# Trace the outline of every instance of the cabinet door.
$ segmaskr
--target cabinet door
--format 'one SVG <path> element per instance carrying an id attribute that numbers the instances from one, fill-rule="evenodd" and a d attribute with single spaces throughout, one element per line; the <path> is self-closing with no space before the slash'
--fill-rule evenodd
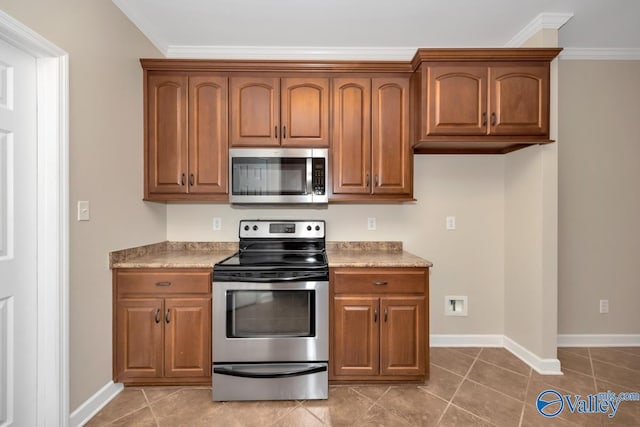
<path id="1" fill-rule="evenodd" d="M 163 306 L 162 299 L 155 298 L 141 299 L 119 299 L 116 305 L 115 336 L 116 381 L 120 381 L 133 377 L 162 377 L 163 344 L 162 335 L 163 326 L 162 321 Z"/>
<path id="2" fill-rule="evenodd" d="M 226 194 L 228 191 L 227 185 L 228 175 L 228 127 L 227 78 L 213 75 L 191 75 L 189 80 L 189 193 Z"/>
<path id="3" fill-rule="evenodd" d="M 230 114 L 231 134 L 231 146 L 280 146 L 279 138 L 280 134 L 279 97 L 279 78 L 263 77 L 232 77 L 230 81 L 231 91 Z"/>
<path id="4" fill-rule="evenodd" d="M 409 78 L 373 78 L 372 83 L 372 148 L 373 194 L 411 194 L 411 185 L 412 151 L 410 146 L 409 133 Z"/>
<path id="5" fill-rule="evenodd" d="M 187 193 L 188 149 L 187 132 L 187 101 L 188 79 L 186 75 L 180 75 L 165 73 L 149 73 L 147 80 L 147 113 L 146 124 L 147 130 L 146 163 L 147 189 L 148 193 Z"/>
<path id="6" fill-rule="evenodd" d="M 281 82 L 281 141 L 283 146 L 316 147 L 329 147 L 329 78 L 284 78 Z"/>
<path id="7" fill-rule="evenodd" d="M 426 66 L 423 71 L 423 81 L 428 93 L 422 101 L 423 136 L 444 135 L 485 135 L 487 131 L 487 67 L 482 65 L 476 66 L 460 63 L 444 63 Z"/>
<path id="8" fill-rule="evenodd" d="M 332 157 L 331 165 L 333 172 L 333 194 L 370 194 L 371 188 L 371 80 L 366 78 L 334 78 L 333 83 L 333 137 L 331 153 Z"/>
<path id="9" fill-rule="evenodd" d="M 493 66 L 489 69 L 490 77 L 490 97 L 491 101 L 490 134 L 499 135 L 549 135 L 549 63 L 541 64 L 524 64 Z"/>
<path id="10" fill-rule="evenodd" d="M 164 376 L 169 377 L 201 377 L 210 376 L 211 370 L 211 339 L 210 335 L 211 315 L 211 298 L 166 298 L 165 303 L 166 310 L 164 314 L 165 330 L 165 353 Z"/>
<path id="11" fill-rule="evenodd" d="M 424 375 L 426 371 L 425 343 L 427 331 L 425 329 L 425 296 L 403 296 L 401 297 L 385 297 L 380 300 L 382 319 L 380 330 L 381 342 L 380 354 L 382 375 Z"/>
<path id="12" fill-rule="evenodd" d="M 335 296 L 334 301 L 334 345 L 332 350 L 333 356 L 331 363 L 333 367 L 333 373 L 337 376 L 341 375 L 356 376 L 374 376 L 379 374 L 379 310 L 378 297 Z"/>

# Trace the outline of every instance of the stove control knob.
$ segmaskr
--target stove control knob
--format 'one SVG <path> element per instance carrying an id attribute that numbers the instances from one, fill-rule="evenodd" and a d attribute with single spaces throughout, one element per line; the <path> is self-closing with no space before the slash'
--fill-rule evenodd
<path id="1" fill-rule="evenodd" d="M 308 225 L 307 228 L 308 231 L 311 231 L 312 229 L 311 225 Z"/>
<path id="2" fill-rule="evenodd" d="M 316 231 L 319 231 L 320 230 L 320 226 L 318 225 L 316 225 L 315 228 Z"/>
<path id="3" fill-rule="evenodd" d="M 247 225 L 245 225 L 244 228 L 245 231 L 247 231 L 251 228 Z"/>
<path id="4" fill-rule="evenodd" d="M 258 230 L 258 226 L 256 225 L 254 225 L 253 228 L 254 231 L 257 231 Z"/>

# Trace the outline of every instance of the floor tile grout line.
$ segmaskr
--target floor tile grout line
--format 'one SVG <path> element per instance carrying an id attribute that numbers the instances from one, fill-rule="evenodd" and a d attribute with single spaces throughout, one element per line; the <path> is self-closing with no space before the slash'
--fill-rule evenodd
<path id="1" fill-rule="evenodd" d="M 156 425 L 156 427 L 159 427 L 160 425 L 155 413 L 153 410 L 151 403 L 143 387 L 142 389 L 141 389 L 146 401 L 147 401 L 147 405 L 151 413 Z"/>
<path id="2" fill-rule="evenodd" d="M 381 394 L 378 398 L 374 399 L 368 396 L 361 392 L 359 392 L 356 388 L 360 386 L 358 385 L 354 386 L 349 386 L 348 388 L 368 400 L 372 401 L 372 404 L 368 407 L 367 411 L 371 410 L 372 407 L 390 390 L 391 386 L 387 386 L 386 390 Z"/>
<path id="3" fill-rule="evenodd" d="M 524 418 L 524 414 L 526 409 L 526 402 L 529 391 L 531 384 L 533 373 L 532 374 L 533 370 L 534 369 L 530 368 L 527 383 L 525 390 L 522 409 L 520 418 L 519 427 L 522 427 L 523 422 Z"/>
<path id="4" fill-rule="evenodd" d="M 275 419 L 272 423 L 268 424 L 270 426 L 274 426 L 279 421 L 283 419 L 290 414 L 296 409 L 300 407 L 303 407 L 302 402 L 303 404 L 304 400 L 300 401 L 298 400 L 294 400 L 297 404 L 291 408 L 290 408 L 283 414 L 279 417 Z"/>
<path id="5" fill-rule="evenodd" d="M 461 377 L 465 377 L 459 373 L 458 373 L 447 368 L 437 364 L 438 363 L 431 362 L 429 363 L 450 373 L 455 374 L 455 375 Z"/>
<path id="6" fill-rule="evenodd" d="M 142 406 L 138 408 L 125 413 L 108 422 L 107 425 L 111 425 L 116 422 L 128 416 L 133 414 L 138 411 L 148 406 L 148 404 Z M 145 398 L 145 401 L 147 401 L 146 397 L 142 388 L 138 389 L 140 390 Z M 91 419 L 95 418 L 100 412 L 99 412 Z"/>
<path id="7" fill-rule="evenodd" d="M 449 406 L 455 407 L 457 409 L 471 415 L 476 418 L 478 418 L 492 426 L 496 426 L 498 425 L 491 421 L 464 408 L 452 402 Z"/>
<path id="8" fill-rule="evenodd" d="M 616 364 L 611 362 L 602 360 L 595 358 L 591 359 L 594 360 L 599 363 L 603 363 L 612 366 L 622 369 L 623 369 L 636 373 L 640 373 L 640 370 L 638 370 L 619 365 Z"/>
<path id="9" fill-rule="evenodd" d="M 528 376 L 528 374 L 524 374 L 505 367 L 499 365 L 495 363 L 487 361 L 483 359 L 479 359 L 479 361 L 493 366 L 521 376 L 526 377 Z M 529 370 L 531 367 L 527 366 Z"/>
<path id="10" fill-rule="evenodd" d="M 327 425 L 324 421 L 317 416 L 311 411 L 301 403 L 298 407 L 301 408 L 311 415 L 316 419 L 323 425 Z"/>
<path id="11" fill-rule="evenodd" d="M 476 356 L 467 370 L 465 374 L 460 383 L 454 392 L 449 400 L 447 405 L 436 423 L 436 427 L 439 425 L 452 404 L 453 404 L 453 400 L 465 381 L 468 377 L 475 364 L 479 357 L 482 352 L 482 348 Z"/>

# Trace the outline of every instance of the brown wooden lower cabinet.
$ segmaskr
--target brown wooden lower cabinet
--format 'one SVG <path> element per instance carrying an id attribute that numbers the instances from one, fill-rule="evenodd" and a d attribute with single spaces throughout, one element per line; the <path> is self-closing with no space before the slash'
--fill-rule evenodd
<path id="1" fill-rule="evenodd" d="M 201 269 L 115 269 L 114 274 L 114 381 L 129 384 L 210 384 L 211 378 L 211 270 Z"/>
<path id="2" fill-rule="evenodd" d="M 425 381 L 428 377 L 428 268 L 335 268 L 330 271 L 330 287 L 332 300 L 330 342 L 330 380 L 336 382 L 391 381 Z"/>

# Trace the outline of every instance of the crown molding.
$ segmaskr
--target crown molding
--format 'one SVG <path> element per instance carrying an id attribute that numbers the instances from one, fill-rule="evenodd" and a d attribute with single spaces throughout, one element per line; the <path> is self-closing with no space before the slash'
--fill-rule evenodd
<path id="1" fill-rule="evenodd" d="M 640 60 L 640 48 L 565 48 L 562 52 L 559 57 L 562 60 L 607 60 L 611 61 L 618 60 Z"/>
<path id="2" fill-rule="evenodd" d="M 128 2 L 121 0 L 111 0 L 122 12 L 147 38 L 165 57 L 167 56 L 169 45 L 167 41 L 158 33 L 145 17 L 136 13 L 134 8 L 129 7 L 130 2 Z"/>
<path id="3" fill-rule="evenodd" d="M 166 57 L 171 58 L 213 59 L 272 60 L 342 60 L 405 61 L 410 59 L 415 53 L 418 47 L 313 47 L 291 46 L 183 46 L 173 45 L 168 48 Z"/>
<path id="4" fill-rule="evenodd" d="M 567 21 L 573 17 L 573 13 L 542 13 L 537 16 L 508 42 L 506 43 L 505 47 L 518 47 L 523 45 L 527 40 L 540 31 L 546 29 L 552 29 L 557 30 L 564 25 Z"/>

